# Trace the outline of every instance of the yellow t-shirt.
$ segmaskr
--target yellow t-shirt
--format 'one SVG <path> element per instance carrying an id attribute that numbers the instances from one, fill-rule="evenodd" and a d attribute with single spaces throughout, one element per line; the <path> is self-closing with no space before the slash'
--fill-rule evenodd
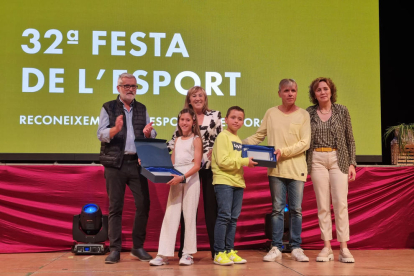
<path id="1" fill-rule="evenodd" d="M 267 110 L 260 126 L 255 134 L 243 140 L 243 144 L 249 144 L 256 145 L 262 142 L 268 136 L 268 145 L 273 146 L 277 149 L 281 149 L 281 155 L 278 160 L 276 168 L 268 168 L 268 175 L 278 177 L 303 181 L 306 181 L 307 175 L 306 155 L 305 151 L 309 149 L 311 136 L 310 118 L 309 113 L 305 110 L 300 108 L 290 114 L 286 114 L 279 110 L 277 106 Z"/>
<path id="2" fill-rule="evenodd" d="M 242 146 L 242 141 L 238 136 L 231 133 L 226 129 L 219 134 L 216 139 L 213 147 L 212 156 L 213 185 L 219 184 L 223 184 L 241 188 L 245 188 L 245 183 L 243 175 L 244 172 L 242 167 L 249 165 L 249 158 L 241 158 Z"/>

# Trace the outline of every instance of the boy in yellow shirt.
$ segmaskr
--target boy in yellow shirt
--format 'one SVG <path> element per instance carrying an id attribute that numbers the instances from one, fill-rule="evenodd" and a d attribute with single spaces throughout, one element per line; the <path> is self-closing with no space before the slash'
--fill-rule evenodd
<path id="1" fill-rule="evenodd" d="M 228 109 L 225 120 L 228 127 L 217 136 L 213 149 L 212 156 L 213 186 L 214 185 L 218 208 L 218 214 L 215 226 L 214 237 L 214 249 L 216 253 L 214 263 L 220 265 L 232 265 L 233 263 L 240 264 L 248 262 L 236 254 L 234 250 L 234 243 L 237 220 L 240 214 L 242 205 L 243 193 L 245 187 L 245 183 L 243 175 L 243 166 L 254 167 L 257 163 L 252 160 L 252 158 L 241 158 L 242 144 L 241 139 L 237 136 L 237 132 L 243 124 L 244 120 L 244 110 L 236 105 Z"/>

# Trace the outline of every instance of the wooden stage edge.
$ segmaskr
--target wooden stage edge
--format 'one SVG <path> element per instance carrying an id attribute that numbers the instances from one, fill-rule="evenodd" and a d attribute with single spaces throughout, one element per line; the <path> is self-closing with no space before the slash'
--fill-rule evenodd
<path id="1" fill-rule="evenodd" d="M 170 264 L 156 267 L 149 266 L 148 262 L 141 262 L 127 252 L 121 252 L 121 261 L 116 264 L 103 264 L 107 255 L 75 255 L 70 252 L 34 253 L 0 254 L 0 275 L 6 276 L 73 275 L 103 276 L 122 275 L 206 275 L 210 276 L 215 275 L 223 276 L 242 275 L 256 276 L 267 275 L 414 275 L 414 249 L 403 249 L 399 250 L 351 250 L 356 260 L 355 264 L 339 263 L 338 258 L 339 250 L 334 250 L 335 260 L 330 262 L 322 263 L 314 261 L 319 251 L 315 250 L 305 250 L 306 255 L 310 258 L 310 262 L 303 263 L 292 260 L 290 254 L 284 252 L 282 260 L 275 262 L 263 262 L 262 258 L 267 252 L 259 250 L 239 250 L 239 255 L 246 259 L 248 263 L 225 267 L 213 264 L 209 251 L 201 251 L 194 254 L 194 264 L 190 266 L 178 266 L 177 251 L 174 258 L 170 258 Z M 157 253 L 150 252 L 153 256 Z"/>

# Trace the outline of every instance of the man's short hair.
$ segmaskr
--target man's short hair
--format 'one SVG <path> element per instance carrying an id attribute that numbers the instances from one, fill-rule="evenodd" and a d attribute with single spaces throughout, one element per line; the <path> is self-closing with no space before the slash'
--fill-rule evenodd
<path id="1" fill-rule="evenodd" d="M 137 78 L 133 75 L 128 73 L 123 73 L 119 75 L 117 85 L 121 85 L 123 84 L 122 79 L 122 78 L 126 78 L 130 79 L 134 78 L 135 79 Z"/>
<path id="2" fill-rule="evenodd" d="M 281 91 L 282 87 L 285 86 L 291 85 L 294 84 L 297 88 L 297 84 L 295 80 L 293 79 L 282 79 L 279 84 L 279 91 Z"/>
<path id="3" fill-rule="evenodd" d="M 242 111 L 241 112 L 243 113 L 243 117 L 245 114 L 244 109 L 240 108 L 242 107 L 237 106 L 234 106 L 230 107 L 227 111 L 226 118 L 227 118 L 232 110 Z"/>

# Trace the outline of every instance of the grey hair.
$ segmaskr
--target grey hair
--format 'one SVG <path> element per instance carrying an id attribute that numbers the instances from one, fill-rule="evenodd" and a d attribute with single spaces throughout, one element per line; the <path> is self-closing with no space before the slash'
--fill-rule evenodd
<path id="1" fill-rule="evenodd" d="M 295 80 L 293 79 L 282 79 L 279 84 L 279 91 L 281 91 L 281 89 L 283 86 L 295 84 L 297 88 L 297 84 Z"/>
<path id="2" fill-rule="evenodd" d="M 122 85 L 123 81 L 122 83 L 122 78 L 126 78 L 130 79 L 134 78 L 135 79 L 137 78 L 133 75 L 128 73 L 123 73 L 119 75 L 117 84 L 120 85 Z"/>

